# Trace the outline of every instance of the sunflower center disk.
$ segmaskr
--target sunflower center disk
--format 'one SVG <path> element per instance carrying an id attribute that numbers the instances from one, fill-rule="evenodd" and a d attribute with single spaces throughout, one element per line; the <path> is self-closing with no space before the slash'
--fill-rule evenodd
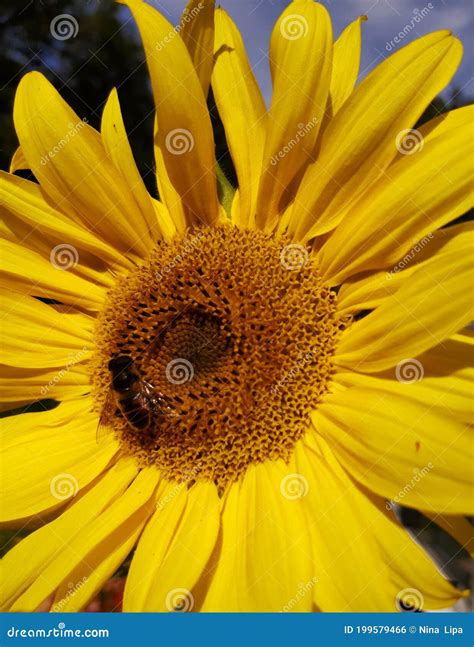
<path id="1" fill-rule="evenodd" d="M 344 322 L 337 316 L 336 295 L 323 286 L 317 268 L 305 248 L 268 237 L 265 233 L 226 227 L 191 229 L 173 243 L 159 243 L 146 263 L 121 281 L 111 292 L 97 329 L 98 355 L 93 379 L 98 410 L 113 399 L 113 406 L 104 411 L 105 424 L 114 428 L 126 452 L 134 454 L 143 465 L 155 464 L 168 478 L 179 480 L 213 479 L 221 488 L 242 476 L 249 464 L 276 458 L 288 459 L 297 440 L 306 432 L 310 412 L 327 389 L 332 370 L 331 357 Z M 117 403 L 117 393 L 113 391 L 109 360 L 124 356 L 130 358 L 135 380 L 132 391 L 141 393 L 140 405 L 148 410 L 140 428 L 129 420 Z"/>

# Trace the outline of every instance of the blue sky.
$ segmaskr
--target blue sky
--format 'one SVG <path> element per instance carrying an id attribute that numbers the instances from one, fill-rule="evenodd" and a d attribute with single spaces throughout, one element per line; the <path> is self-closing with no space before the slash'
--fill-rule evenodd
<path id="1" fill-rule="evenodd" d="M 463 62 L 454 79 L 453 84 L 463 89 L 464 93 L 474 97 L 473 70 L 473 49 L 474 15 L 470 0 L 381 0 L 323 0 L 323 4 L 330 10 L 335 35 L 339 34 L 346 24 L 362 14 L 368 15 L 368 20 L 363 26 L 363 47 L 361 69 L 361 77 L 389 55 L 390 42 L 407 24 L 414 27 L 397 48 L 424 34 L 440 29 L 449 29 L 462 40 L 465 50 Z M 271 95 L 270 79 L 266 55 L 271 29 L 276 19 L 283 9 L 289 4 L 288 0 L 220 0 L 219 4 L 229 12 L 242 31 L 250 61 L 267 101 Z M 187 4 L 186 0 L 148 0 L 151 4 L 161 11 L 173 24 L 177 23 L 182 10 Z M 416 11 L 426 14 L 420 22 L 413 21 Z"/>

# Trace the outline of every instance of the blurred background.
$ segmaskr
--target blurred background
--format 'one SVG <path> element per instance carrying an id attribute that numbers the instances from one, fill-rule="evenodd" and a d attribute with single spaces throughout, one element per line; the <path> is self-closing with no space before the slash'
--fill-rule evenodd
<path id="1" fill-rule="evenodd" d="M 0 168 L 6 170 L 18 143 L 13 127 L 12 112 L 15 89 L 23 74 L 31 70 L 38 70 L 45 74 L 76 112 L 93 126 L 99 128 L 102 109 L 112 87 L 118 88 L 125 124 L 139 168 L 150 192 L 156 197 L 152 143 L 153 105 L 146 64 L 136 29 L 128 9 L 109 0 L 2 0 L 0 8 L 1 45 L 0 50 Z M 449 87 L 430 104 L 417 125 L 447 110 L 472 103 L 474 98 L 472 37 L 474 20 L 470 0 L 420 0 L 416 6 L 412 0 L 322 0 L 331 13 L 335 35 L 359 15 L 364 14 L 369 18 L 363 25 L 363 45 L 360 79 L 397 49 L 418 37 L 437 29 L 449 29 L 463 41 L 465 52 L 463 62 Z M 270 104 L 271 88 L 267 52 L 271 30 L 278 16 L 287 5 L 289 0 L 220 0 L 219 4 L 228 10 L 244 34 L 248 55 L 266 101 Z M 413 537 L 422 544 L 450 580 L 462 589 L 469 585 L 469 556 L 466 550 L 420 513 L 397 505 L 397 514 Z M 120 611 L 124 580 L 128 566 L 127 561 L 89 607 L 89 611 Z M 151 4 L 163 13 L 173 24 L 177 24 L 187 0 L 152 0 Z M 52 30 L 55 19 L 64 14 L 72 18 L 70 36 L 64 39 Z M 3 553 L 29 531 L 19 529 L 0 534 Z M 219 158 L 224 154 L 225 138 L 210 98 Z M 224 157 L 224 170 L 231 181 L 235 177 L 229 155 Z M 457 608 L 467 610 L 470 602 L 464 600 Z M 462 220 L 472 217 L 467 213 Z"/>

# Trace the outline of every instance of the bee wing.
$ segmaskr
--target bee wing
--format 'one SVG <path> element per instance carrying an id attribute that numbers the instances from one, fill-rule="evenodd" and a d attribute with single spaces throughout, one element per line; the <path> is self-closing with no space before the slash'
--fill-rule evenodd
<path id="1" fill-rule="evenodd" d="M 115 406 L 114 399 L 114 395 L 112 389 L 108 394 L 99 418 L 96 434 L 96 441 L 98 444 L 104 441 L 105 437 L 110 433 L 110 427 L 106 425 L 106 421 L 114 411 Z"/>
<path id="2" fill-rule="evenodd" d="M 152 400 L 156 399 L 156 394 L 153 386 L 148 382 L 142 379 L 140 383 L 143 391 L 147 397 L 148 398 Z"/>
<path id="3" fill-rule="evenodd" d="M 142 379 L 141 384 L 143 393 L 147 399 L 153 406 L 158 414 L 162 416 L 176 416 L 176 413 L 168 403 L 165 397 L 155 390 L 153 386 L 148 382 Z"/>

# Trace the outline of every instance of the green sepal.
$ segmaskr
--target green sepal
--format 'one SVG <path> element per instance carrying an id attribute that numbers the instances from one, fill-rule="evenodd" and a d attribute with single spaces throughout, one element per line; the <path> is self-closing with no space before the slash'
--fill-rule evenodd
<path id="1" fill-rule="evenodd" d="M 231 208 L 235 193 L 236 189 L 232 186 L 221 167 L 216 163 L 216 173 L 217 185 L 218 197 L 220 202 L 229 218 L 231 213 Z"/>

